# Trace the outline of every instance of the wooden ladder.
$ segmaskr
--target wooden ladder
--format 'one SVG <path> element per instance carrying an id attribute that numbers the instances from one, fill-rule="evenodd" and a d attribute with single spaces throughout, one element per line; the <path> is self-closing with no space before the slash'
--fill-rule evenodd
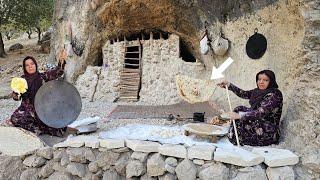
<path id="1" fill-rule="evenodd" d="M 125 46 L 125 54 L 123 67 L 120 74 L 120 93 L 119 100 L 128 101 L 138 101 L 139 99 L 139 93 L 141 85 L 141 45 L 139 41 L 138 43 Z"/>

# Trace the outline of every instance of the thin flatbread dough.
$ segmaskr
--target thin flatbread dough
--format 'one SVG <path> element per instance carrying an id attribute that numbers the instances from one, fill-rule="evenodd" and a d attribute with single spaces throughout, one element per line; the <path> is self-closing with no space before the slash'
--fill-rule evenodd
<path id="1" fill-rule="evenodd" d="M 4 127 L 0 126 L 0 152 L 1 152 L 6 155 L 11 156 L 18 156 L 25 155 L 37 149 L 44 147 L 44 144 L 40 138 L 28 131 L 19 128 L 13 127 Z"/>
<path id="2" fill-rule="evenodd" d="M 196 79 L 185 76 L 179 75 L 177 75 L 176 78 L 177 91 L 181 98 L 188 102 L 192 104 L 195 103 L 204 102 L 209 101 L 211 97 L 214 93 L 216 86 L 215 81 L 211 80 L 208 80 Z"/>

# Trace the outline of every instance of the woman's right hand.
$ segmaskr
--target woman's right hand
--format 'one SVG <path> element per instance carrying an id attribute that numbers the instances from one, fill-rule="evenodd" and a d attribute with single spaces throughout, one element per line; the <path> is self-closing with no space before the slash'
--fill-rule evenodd
<path id="1" fill-rule="evenodd" d="M 225 88 L 225 87 L 230 85 L 231 84 L 227 81 L 226 80 L 222 81 L 222 82 L 217 84 L 217 86 L 222 87 L 220 88 Z"/>
<path id="2" fill-rule="evenodd" d="M 12 97 L 15 101 L 19 101 L 20 99 L 20 95 L 18 93 L 14 92 L 12 92 Z"/>

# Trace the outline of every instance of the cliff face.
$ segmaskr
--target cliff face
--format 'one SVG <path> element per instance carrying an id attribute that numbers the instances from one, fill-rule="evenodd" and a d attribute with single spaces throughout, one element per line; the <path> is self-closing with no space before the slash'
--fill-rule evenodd
<path id="1" fill-rule="evenodd" d="M 284 104 L 282 122 L 283 146 L 294 149 L 302 155 L 302 167 L 296 169 L 297 175 L 301 178 L 319 177 L 320 168 L 320 116 L 319 89 L 320 85 L 319 78 L 320 40 L 319 36 L 320 22 L 320 2 L 316 0 L 296 0 L 288 1 L 256 0 L 252 1 L 187 0 L 93 0 L 89 1 L 69 0 L 65 1 L 57 0 L 55 16 L 55 31 L 53 38 L 51 55 L 52 59 L 58 54 L 58 50 L 63 47 L 67 35 L 72 31 L 72 37 L 78 48 L 84 45 L 82 56 L 74 55 L 68 59 L 66 68 L 68 80 L 75 82 L 78 76 L 84 73 L 88 65 L 101 65 L 104 58 L 102 52 L 103 46 L 111 41 L 122 40 L 133 37 L 137 34 L 148 34 L 152 32 L 162 32 L 177 35 L 180 39 L 180 44 L 184 44 L 187 51 L 200 62 L 204 62 L 207 68 L 199 68 L 198 62 L 188 73 L 197 78 L 209 79 L 212 64 L 220 65 L 229 55 L 236 61 L 226 72 L 226 78 L 243 89 L 250 89 L 255 87 L 255 74 L 262 69 L 272 69 L 276 74 L 277 80 L 284 95 Z M 171 56 L 164 58 L 162 42 L 146 42 L 152 51 L 145 50 L 144 54 L 151 60 L 148 66 L 149 74 L 144 77 L 143 81 L 150 86 L 154 82 L 167 87 L 168 93 L 174 85 L 174 80 L 168 78 L 172 70 L 181 71 L 182 62 L 173 63 Z M 225 56 L 211 55 L 202 56 L 199 52 L 199 42 L 205 32 L 205 26 L 207 26 L 209 37 L 213 40 L 217 39 L 221 32 L 229 41 L 229 50 Z M 267 38 L 268 47 L 264 56 L 258 60 L 253 60 L 248 57 L 245 51 L 246 42 L 256 29 Z M 224 106 L 226 101 L 222 90 L 218 89 L 214 95 L 213 100 Z M 159 102 L 163 98 L 163 93 L 152 93 L 148 96 L 148 90 L 142 92 L 150 98 L 152 102 Z M 99 98 L 107 97 L 104 92 L 106 88 L 99 82 L 97 91 Z M 248 103 L 232 95 L 233 106 Z M 107 46 L 109 51 L 116 55 L 121 53 L 111 46 Z M 103 77 L 113 80 L 102 68 L 101 73 Z M 178 100 L 177 95 L 170 93 L 168 98 Z M 161 69 L 162 66 L 153 66 L 153 64 L 161 64 L 168 69 Z M 170 59 L 169 65 L 162 59 Z M 81 80 L 91 87 L 92 83 Z M 155 47 L 159 47 L 159 51 L 155 51 Z M 157 91 L 157 87 L 150 90 Z M 148 105 L 148 99 L 144 102 Z M 158 88 L 159 91 L 164 88 Z"/>

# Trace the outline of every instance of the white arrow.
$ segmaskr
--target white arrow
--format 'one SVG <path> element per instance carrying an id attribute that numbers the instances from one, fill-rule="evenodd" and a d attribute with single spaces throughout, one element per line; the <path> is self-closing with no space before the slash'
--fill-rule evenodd
<path id="1" fill-rule="evenodd" d="M 211 79 L 217 79 L 222 78 L 225 76 L 222 73 L 232 64 L 234 60 L 233 59 L 229 57 L 225 62 L 224 62 L 217 68 L 214 66 L 213 65 Z"/>

